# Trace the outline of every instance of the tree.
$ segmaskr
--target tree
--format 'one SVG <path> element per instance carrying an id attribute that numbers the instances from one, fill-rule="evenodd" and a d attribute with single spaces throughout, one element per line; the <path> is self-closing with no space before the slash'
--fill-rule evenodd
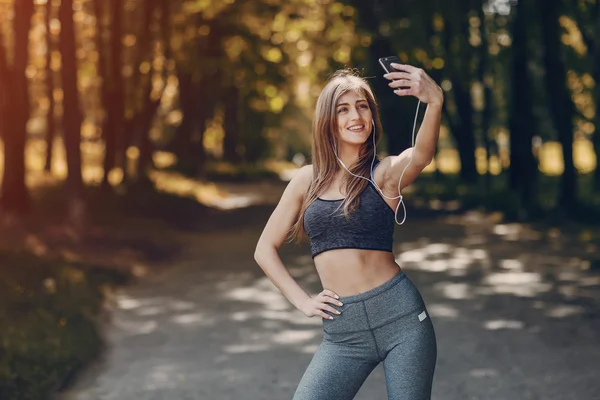
<path id="1" fill-rule="evenodd" d="M 490 139 L 489 130 L 491 123 L 493 108 L 492 82 L 493 78 L 490 68 L 490 59 L 488 37 L 487 27 L 488 23 L 483 9 L 484 5 L 484 0 L 479 0 L 477 15 L 479 19 L 479 34 L 481 41 L 479 48 L 479 61 L 477 69 L 477 79 L 483 87 L 483 108 L 481 112 L 481 134 L 486 154 L 486 169 L 484 185 L 487 197 L 491 195 L 491 170 L 490 158 L 492 145 Z"/>
<path id="2" fill-rule="evenodd" d="M 108 65 L 105 67 L 106 77 L 103 81 L 104 90 L 103 97 L 106 102 L 103 104 L 106 121 L 104 125 L 103 134 L 105 144 L 105 148 L 103 166 L 104 173 L 102 181 L 102 187 L 105 191 L 110 187 L 110 183 L 108 179 L 110 172 L 116 165 L 119 150 L 125 151 L 119 145 L 119 141 L 123 137 L 124 127 L 124 96 L 123 92 L 124 84 L 122 76 L 122 43 L 123 21 L 123 6 L 121 0 L 110 0 L 108 4 L 110 15 L 111 29 L 110 36 Z M 99 4 L 96 4 L 96 10 L 100 9 Z M 102 28 L 99 33 L 103 32 Z"/>
<path id="3" fill-rule="evenodd" d="M 84 210 L 83 195 L 83 183 L 81 169 L 81 153 L 80 149 L 82 116 L 80 106 L 78 87 L 74 21 L 73 20 L 73 0 L 62 0 L 59 10 L 59 18 L 61 23 L 60 42 L 59 46 L 62 60 L 61 77 L 64 95 L 63 130 L 63 134 L 66 156 L 68 173 L 67 178 L 67 187 L 69 195 L 69 216 L 72 223 L 81 224 Z"/>
<path id="4" fill-rule="evenodd" d="M 154 67 L 152 46 L 152 42 L 148 39 L 143 42 L 142 51 L 142 62 L 150 63 L 152 66 L 142 81 L 141 109 L 136 114 L 134 118 L 134 129 L 132 130 L 135 134 L 134 140 L 136 140 L 140 149 L 136 172 L 138 183 L 146 184 L 150 183 L 148 172 L 153 165 L 152 155 L 153 145 L 150 138 L 150 129 L 155 118 L 164 90 L 164 86 L 159 96 L 152 98 L 152 76 L 156 71 Z M 149 0 L 146 4 L 144 23 L 145 34 L 150 38 L 151 37 L 153 16 L 158 8 L 160 11 L 160 27 L 162 35 L 162 44 L 165 60 L 171 60 L 170 39 L 170 4 L 168 0 L 161 0 L 160 4 L 155 0 Z M 165 66 L 163 66 L 163 80 L 166 80 L 168 72 L 165 61 Z M 137 68 L 138 72 L 141 68 L 140 62 L 140 68 Z"/>
<path id="5" fill-rule="evenodd" d="M 592 2 L 579 2 L 571 7 L 576 20 L 584 42 L 587 47 L 587 51 L 586 55 L 591 65 L 591 73 L 595 83 L 596 83 L 592 89 L 595 109 L 594 121 L 595 129 L 592 137 L 592 141 L 597 160 L 597 164 L 594 173 L 594 190 L 600 194 L 600 133 L 598 130 L 600 126 L 600 1 L 596 0 Z"/>
<path id="6" fill-rule="evenodd" d="M 460 176 L 465 182 L 475 183 L 477 179 L 477 174 L 475 158 L 475 150 L 476 146 L 475 139 L 474 110 L 471 92 L 472 86 L 477 76 L 473 66 L 478 55 L 476 51 L 469 41 L 470 14 L 473 9 L 469 1 L 460 1 L 456 3 L 445 3 L 443 22 L 443 36 L 441 41 L 443 45 L 446 63 L 447 74 L 452 84 L 452 98 L 455 112 L 451 113 L 446 101 L 444 105 L 444 112 L 457 147 L 461 165 Z"/>
<path id="7" fill-rule="evenodd" d="M 538 7 L 544 8 L 544 12 L 540 14 L 543 42 L 543 61 L 546 72 L 545 77 L 546 86 L 548 93 L 549 105 L 553 122 L 558 134 L 558 138 L 562 146 L 564 162 L 564 171 L 561 178 L 558 207 L 566 211 L 570 211 L 574 209 L 577 192 L 577 175 L 573 160 L 573 121 L 575 109 L 567 83 L 566 76 L 566 69 L 564 59 L 564 51 L 561 41 L 561 27 L 559 23 L 559 0 L 538 0 Z"/>
<path id="8" fill-rule="evenodd" d="M 27 136 L 26 126 L 29 119 L 30 108 L 28 82 L 25 72 L 29 61 L 29 34 L 33 9 L 33 0 L 20 0 L 15 2 L 13 26 L 14 38 L 14 60 L 12 69 L 8 64 L 4 40 L 0 40 L 0 92 L 4 92 L 5 96 L 0 100 L 1 116 L 3 122 L 2 131 L 4 143 L 4 174 L 0 196 L 0 205 L 3 210 L 21 213 L 29 210 L 29 197 L 25 182 L 25 147 Z M 4 39 L 1 34 L 0 39 Z"/>
<path id="9" fill-rule="evenodd" d="M 54 47 L 54 42 L 51 31 L 51 20 L 53 8 L 53 0 L 47 0 L 45 16 L 46 32 L 46 44 L 47 48 L 46 55 L 46 91 L 49 104 L 46 119 L 46 156 L 44 170 L 50 172 L 51 172 L 53 155 L 53 146 L 56 130 L 55 118 L 54 87 L 54 72 L 51 67 L 52 51 Z"/>
<path id="10" fill-rule="evenodd" d="M 532 152 L 532 140 L 534 129 L 534 119 L 532 111 L 531 80 L 528 63 L 527 18 L 527 5 L 526 1 L 519 1 L 513 11 L 512 32 L 511 87 L 509 118 L 510 140 L 510 157 L 509 184 L 512 189 L 517 190 L 520 195 L 521 204 L 531 211 L 536 203 L 533 196 L 536 179 L 537 165 Z"/>

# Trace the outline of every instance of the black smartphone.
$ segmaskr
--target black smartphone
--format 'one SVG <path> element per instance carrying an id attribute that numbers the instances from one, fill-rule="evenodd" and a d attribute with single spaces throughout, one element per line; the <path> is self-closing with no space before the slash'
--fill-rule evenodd
<path id="1" fill-rule="evenodd" d="M 392 67 L 390 63 L 395 63 L 402 64 L 401 60 L 396 56 L 391 56 L 389 57 L 379 58 L 379 62 L 383 69 L 388 73 L 392 72 L 396 72 L 397 70 Z"/>

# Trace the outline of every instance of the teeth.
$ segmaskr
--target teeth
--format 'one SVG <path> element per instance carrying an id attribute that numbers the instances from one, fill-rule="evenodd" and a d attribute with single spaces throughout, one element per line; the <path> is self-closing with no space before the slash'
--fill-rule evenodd
<path id="1" fill-rule="evenodd" d="M 355 131 L 357 130 L 361 130 L 365 127 L 363 126 L 355 126 L 347 129 Z"/>

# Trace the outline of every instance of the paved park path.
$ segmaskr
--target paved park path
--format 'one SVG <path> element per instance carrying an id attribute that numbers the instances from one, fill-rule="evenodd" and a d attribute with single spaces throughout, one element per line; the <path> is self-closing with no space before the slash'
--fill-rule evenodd
<path id="1" fill-rule="evenodd" d="M 438 339 L 438 359 L 433 392 L 434 400 L 514 400 L 518 399 L 583 400 L 600 399 L 600 272 L 590 269 L 588 260 L 599 254 L 597 246 L 580 237 L 558 231 L 538 232 L 521 225 L 491 223 L 490 217 L 473 214 L 458 216 L 419 216 L 414 212 L 403 227 L 397 227 L 395 252 L 409 277 L 420 289 L 430 310 Z M 154 273 L 132 285 L 119 289 L 111 300 L 111 320 L 106 329 L 107 349 L 101 359 L 81 374 L 74 385 L 57 397 L 61 400 L 278 400 L 289 399 L 321 338 L 320 321 L 297 312 L 264 276 L 252 258 L 255 244 L 273 205 L 264 205 L 233 212 L 223 226 L 201 232 L 164 232 L 176 236 L 185 249 L 175 260 L 151 266 Z M 307 248 L 287 246 L 282 251 L 282 259 L 305 288 L 314 294 L 321 289 Z M 380 365 L 370 376 L 356 398 L 360 400 L 387 399 L 383 371 Z"/>

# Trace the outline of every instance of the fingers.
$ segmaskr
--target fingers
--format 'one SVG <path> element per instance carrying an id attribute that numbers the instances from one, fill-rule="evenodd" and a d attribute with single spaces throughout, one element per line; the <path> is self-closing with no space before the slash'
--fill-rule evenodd
<path id="1" fill-rule="evenodd" d="M 341 313 L 340 311 L 330 306 L 323 303 L 318 307 L 323 311 L 328 311 L 328 312 L 333 314 L 340 315 Z"/>
<path id="2" fill-rule="evenodd" d="M 317 314 L 323 318 L 332 320 L 333 318 L 333 317 L 322 311 L 318 311 L 318 313 Z"/>
<path id="3" fill-rule="evenodd" d="M 394 80 L 388 84 L 388 86 L 395 89 L 398 88 L 411 88 L 419 85 L 419 81 L 407 80 Z"/>
<path id="4" fill-rule="evenodd" d="M 412 89 L 400 89 L 394 90 L 394 93 L 398 95 L 399 96 L 412 96 L 416 95 L 415 91 L 411 88 Z"/>
<path id="5" fill-rule="evenodd" d="M 385 79 L 392 80 L 410 79 L 413 77 L 410 73 L 406 72 L 392 72 L 383 75 Z"/>
<path id="6" fill-rule="evenodd" d="M 390 65 L 395 69 L 397 70 L 406 71 L 410 73 L 413 73 L 419 71 L 420 69 L 415 67 L 408 64 L 403 64 L 391 63 Z"/>
<path id="7" fill-rule="evenodd" d="M 393 72 L 384 75 L 384 78 L 392 81 L 387 85 L 394 90 L 394 93 L 399 96 L 414 96 L 423 101 L 426 100 L 421 98 L 429 86 L 430 82 L 426 73 L 422 69 L 406 64 L 401 64 L 391 63 L 392 67 L 402 72 Z"/>
<path id="8" fill-rule="evenodd" d="M 321 294 L 326 295 L 332 297 L 336 299 L 339 299 L 339 296 L 334 292 L 330 290 L 326 289 L 324 289 L 321 293 Z"/>
<path id="9" fill-rule="evenodd" d="M 343 303 L 337 299 L 339 299 L 338 295 L 332 291 L 327 289 L 320 292 L 319 299 L 320 303 L 317 304 L 318 314 L 327 319 L 333 319 L 333 317 L 325 312 L 326 311 L 332 314 L 336 315 L 340 315 L 341 311 L 338 310 L 331 306 L 326 303 L 328 303 L 342 307 Z"/>
<path id="10" fill-rule="evenodd" d="M 317 313 L 314 315 L 319 315 L 327 319 L 334 319 L 332 318 L 334 317 L 329 314 L 340 315 L 341 311 L 337 310 L 334 308 L 324 303 L 321 303 L 317 305 Z M 330 314 L 326 313 L 325 311 L 329 312 Z"/>
<path id="11" fill-rule="evenodd" d="M 323 302 L 328 302 L 339 306 L 343 305 L 342 302 L 331 296 L 326 295 L 322 293 L 321 294 L 321 298 Z"/>

